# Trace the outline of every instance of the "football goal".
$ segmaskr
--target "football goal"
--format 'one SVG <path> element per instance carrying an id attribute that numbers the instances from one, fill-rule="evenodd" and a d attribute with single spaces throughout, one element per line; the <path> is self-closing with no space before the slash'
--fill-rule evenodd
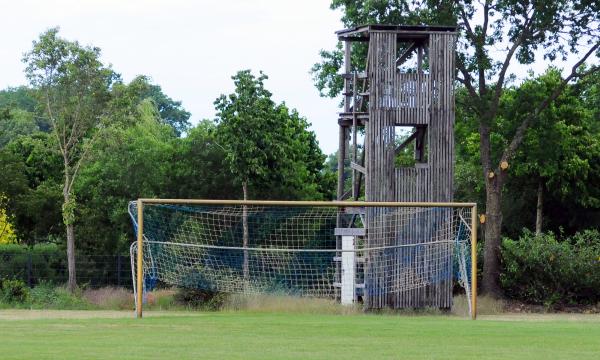
<path id="1" fill-rule="evenodd" d="M 452 307 L 453 294 L 462 291 L 466 296 L 472 319 L 476 314 L 476 205 L 471 203 L 436 203 L 272 201 L 140 199 L 129 204 L 129 212 L 138 238 L 131 246 L 131 259 L 137 315 L 141 317 L 144 294 L 160 284 L 171 286 L 227 293 L 263 293 L 336 299 L 343 304 L 360 303 L 366 309 L 391 308 Z"/>

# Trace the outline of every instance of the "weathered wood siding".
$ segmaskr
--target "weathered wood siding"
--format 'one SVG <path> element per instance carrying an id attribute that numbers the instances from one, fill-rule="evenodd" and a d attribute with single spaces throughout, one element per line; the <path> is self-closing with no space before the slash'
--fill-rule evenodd
<path id="1" fill-rule="evenodd" d="M 398 33 L 372 30 L 369 35 L 368 81 L 370 85 L 369 94 L 369 119 L 366 124 L 365 139 L 366 167 L 365 184 L 365 197 L 367 201 L 425 201 L 448 202 L 453 200 L 454 135 L 454 101 L 453 86 L 455 33 L 428 33 L 429 72 L 401 73 L 396 68 Z M 440 256 L 439 249 L 432 251 L 427 247 L 418 252 L 413 248 L 405 248 L 370 254 L 365 267 L 365 302 L 368 308 L 392 307 L 397 308 L 430 306 L 449 309 L 452 299 L 452 253 L 449 245 L 446 256 Z M 367 242 L 369 247 L 427 242 L 449 232 L 449 210 L 414 212 L 395 209 L 369 208 L 367 215 Z M 395 168 L 395 126 L 427 125 L 428 162 L 409 168 Z M 406 281 L 408 276 L 418 276 L 424 266 L 446 269 L 447 276 L 426 284 L 405 289 L 394 285 Z"/>

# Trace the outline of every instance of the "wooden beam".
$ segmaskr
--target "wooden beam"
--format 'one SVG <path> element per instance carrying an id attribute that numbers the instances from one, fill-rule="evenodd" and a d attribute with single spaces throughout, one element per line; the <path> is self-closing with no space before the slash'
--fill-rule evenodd
<path id="1" fill-rule="evenodd" d="M 354 73 L 350 73 L 349 70 L 347 72 L 338 74 L 338 76 L 343 77 L 341 78 L 349 80 L 353 79 L 355 74 Z M 366 72 L 357 72 L 356 75 L 358 79 L 366 79 L 367 77 L 367 76 Z"/>
<path id="2" fill-rule="evenodd" d="M 414 42 L 409 45 L 409 46 L 396 61 L 396 66 L 399 66 L 406 61 L 413 51 L 417 49 L 419 46 L 418 42 Z"/>
<path id="3" fill-rule="evenodd" d="M 338 40 L 340 41 L 359 42 L 367 42 L 369 41 L 369 37 L 367 36 L 338 36 Z"/>
<path id="4" fill-rule="evenodd" d="M 350 165 L 351 168 L 358 171 L 363 174 L 366 174 L 366 171 L 365 167 L 358 164 L 354 162 L 351 162 Z"/>
<path id="5" fill-rule="evenodd" d="M 418 134 L 418 132 L 415 132 L 400 145 L 395 149 L 395 155 L 397 155 L 408 145 L 413 141 L 415 140 Z"/>
<path id="6" fill-rule="evenodd" d="M 430 207 L 434 208 L 445 207 L 451 208 L 472 207 L 477 203 L 467 202 L 462 203 L 458 202 L 405 202 L 383 201 L 287 201 L 265 200 L 225 200 L 203 199 L 177 199 L 155 198 L 141 198 L 137 199 L 144 204 L 174 204 L 207 205 L 234 205 L 241 206 L 245 205 L 250 206 L 301 206 L 324 207 Z"/>
<path id="7" fill-rule="evenodd" d="M 353 119 L 343 118 L 339 118 L 338 121 L 338 125 L 345 128 L 353 126 Z M 357 124 L 358 127 L 364 127 L 368 119 L 369 118 L 365 118 L 361 119 L 359 117 Z"/>
<path id="8" fill-rule="evenodd" d="M 334 233 L 335 236 L 365 236 L 366 234 L 366 229 L 364 228 L 335 228 Z"/>

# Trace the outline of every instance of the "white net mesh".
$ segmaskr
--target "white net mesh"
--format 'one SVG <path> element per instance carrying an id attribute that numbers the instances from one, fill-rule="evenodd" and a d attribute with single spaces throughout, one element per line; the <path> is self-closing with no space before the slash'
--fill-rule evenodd
<path id="1" fill-rule="evenodd" d="M 470 294 L 470 208 L 424 207 L 340 207 L 325 203 L 321 206 L 292 206 L 143 204 L 144 230 L 143 271 L 144 290 L 150 290 L 159 284 L 231 293 L 273 293 L 302 296 L 337 298 L 348 296 L 354 301 L 363 301 L 367 308 L 432 306 L 450 307 L 454 285 L 459 284 Z M 131 202 L 129 209 L 136 228 L 137 203 Z M 135 256 L 136 246 L 135 242 L 132 246 L 132 269 L 135 277 Z"/>

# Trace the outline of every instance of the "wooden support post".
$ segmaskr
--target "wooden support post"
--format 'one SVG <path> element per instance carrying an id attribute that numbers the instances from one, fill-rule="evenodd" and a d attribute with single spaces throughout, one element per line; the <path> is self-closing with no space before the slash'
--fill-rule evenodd
<path id="1" fill-rule="evenodd" d="M 344 184 L 345 180 L 344 173 L 344 166 L 346 155 L 346 147 L 347 141 L 346 132 L 346 128 L 340 126 L 339 131 L 338 167 L 338 177 L 337 200 L 342 202 L 344 194 Z M 344 112 L 350 112 L 352 97 L 350 83 L 351 80 L 348 76 L 344 76 L 344 83 L 345 98 L 344 103 Z M 349 74 L 351 70 L 351 43 L 347 40 L 345 43 L 345 51 L 344 64 L 345 74 Z M 338 218 L 338 227 L 342 226 L 341 225 Z"/>
<path id="2" fill-rule="evenodd" d="M 361 109 L 356 109 L 357 103 L 357 94 L 358 90 L 357 83 L 357 78 L 356 73 L 354 73 L 352 86 L 353 90 L 353 102 L 352 109 L 353 114 L 352 135 L 352 162 L 356 164 L 357 158 L 357 117 L 356 113 Z M 357 172 L 353 167 L 352 172 L 352 197 L 354 200 L 357 196 L 355 183 L 356 184 L 357 179 Z"/>

